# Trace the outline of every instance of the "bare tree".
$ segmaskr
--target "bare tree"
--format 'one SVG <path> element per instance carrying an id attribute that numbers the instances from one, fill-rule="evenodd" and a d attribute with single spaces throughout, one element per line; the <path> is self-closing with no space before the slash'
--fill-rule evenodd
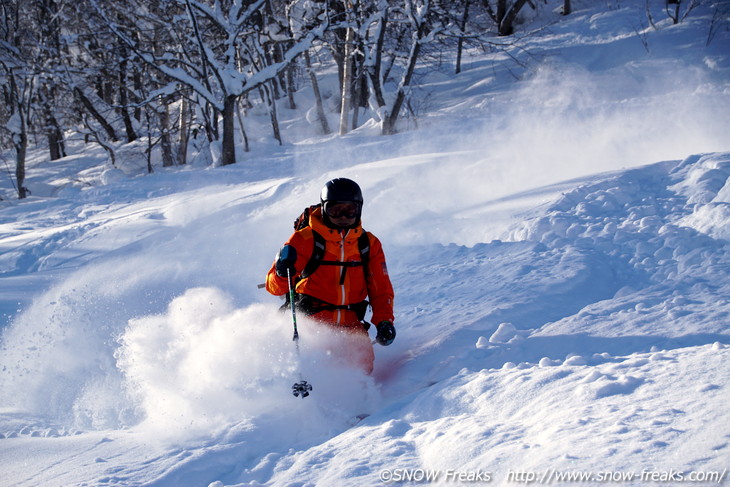
<path id="1" fill-rule="evenodd" d="M 459 33 L 457 43 L 456 61 L 455 68 L 455 73 L 458 74 L 461 72 L 461 64 L 463 49 L 464 41 L 464 37 L 463 33 L 465 32 L 467 23 L 469 18 L 469 14 L 470 0 L 465 0 L 463 11 L 462 15 L 459 22 Z"/>
<path id="2" fill-rule="evenodd" d="M 301 33 L 310 30 L 321 22 L 320 17 L 328 15 L 328 9 L 327 5 L 321 6 L 313 2 L 309 3 L 300 3 L 296 1 L 290 1 L 285 8 L 285 13 L 288 23 L 288 30 L 292 38 L 299 37 Z M 317 46 L 313 43 L 312 48 L 303 52 L 304 66 L 304 71 L 309 79 L 315 99 L 315 107 L 318 121 L 323 134 L 329 134 L 331 131 L 325 111 L 316 70 L 313 65 L 312 60 L 312 53 L 316 54 L 321 46 Z M 294 71 L 290 68 L 289 72 Z"/>
<path id="3" fill-rule="evenodd" d="M 370 91 L 376 110 L 381 108 L 386 105 L 385 99 L 383 93 L 383 59 L 390 8 L 387 0 L 379 0 L 375 5 L 375 10 L 372 14 L 368 16 L 368 21 L 364 27 L 368 33 L 373 32 L 367 45 L 369 48 L 364 49 L 366 55 L 363 63 L 363 67 Z"/>
<path id="4" fill-rule="evenodd" d="M 131 142 L 137 138 L 136 130 L 127 110 L 127 106 L 133 102 L 129 98 L 128 93 L 139 94 L 128 87 L 130 64 L 127 48 L 111 35 L 99 19 L 89 13 L 89 6 L 79 1 L 69 5 L 65 14 L 66 29 L 74 34 L 67 48 L 74 53 L 64 60 L 65 67 L 64 80 L 74 99 L 87 115 L 79 117 L 87 129 L 87 135 L 96 142 L 102 138 L 110 144 L 115 144 L 124 138 L 122 134 L 126 132 L 126 141 Z"/>
<path id="5" fill-rule="evenodd" d="M 23 200 L 27 195 L 27 189 L 24 185 L 26 174 L 26 158 L 28 146 L 28 118 L 30 109 L 29 102 L 29 94 L 34 90 L 32 77 L 13 67 L 5 61 L 0 61 L 0 68 L 3 72 L 3 98 L 9 113 L 9 118 L 4 127 L 10 134 L 10 138 L 16 154 L 16 168 L 15 175 L 16 179 L 18 198 Z"/>
<path id="6" fill-rule="evenodd" d="M 419 57 L 423 45 L 433 40 L 441 31 L 443 26 L 439 24 L 435 2 L 428 0 L 405 0 L 405 15 L 411 31 L 410 46 L 408 54 L 406 58 L 405 67 L 397 87 L 394 100 L 387 111 L 382 126 L 382 134 L 389 135 L 395 133 L 397 120 L 407 96 Z"/>
<path id="7" fill-rule="evenodd" d="M 266 52 L 266 44 L 272 39 L 268 36 L 264 8 L 267 0 L 257 0 L 242 3 L 230 0 L 167 0 L 152 12 L 143 1 L 134 0 L 124 4 L 114 4 L 115 11 L 110 11 L 111 6 L 97 4 L 97 12 L 106 20 L 107 24 L 138 58 L 163 74 L 173 84 L 185 85 L 199 96 L 199 100 L 205 103 L 213 112 L 208 121 L 209 137 L 217 141 L 216 114 L 220 114 L 222 121 L 221 156 L 220 165 L 236 163 L 235 144 L 235 107 L 239 97 L 272 81 L 285 71 L 294 58 L 309 48 L 316 37 L 327 27 L 321 24 L 291 40 L 291 46 L 282 53 L 278 62 L 271 62 Z M 165 46 L 165 53 L 160 55 L 150 48 L 149 39 L 133 35 L 141 21 L 155 24 L 167 30 L 169 39 L 175 41 Z M 113 18 L 124 18 L 125 25 L 119 25 Z"/>
<path id="8" fill-rule="evenodd" d="M 484 6 L 487 10 L 490 16 L 496 24 L 499 36 L 508 36 L 514 33 L 514 24 L 519 13 L 527 3 L 534 9 L 536 8 L 531 0 L 513 0 L 510 4 L 510 0 L 482 0 Z M 496 8 L 492 8 L 492 2 L 496 3 Z"/>
<path id="9" fill-rule="evenodd" d="M 320 123 L 321 129 L 323 134 L 329 134 L 331 131 L 324 108 L 321 94 L 316 74 L 312 67 L 311 58 L 308 50 L 304 52 L 306 70 L 309 76 L 315 98 L 317 117 Z"/>
<path id="10" fill-rule="evenodd" d="M 675 25 L 683 21 L 690 13 L 693 10 L 701 4 L 702 0 L 664 0 L 664 9 L 667 15 Z M 654 20 L 651 9 L 652 6 L 649 0 L 646 0 L 645 7 L 647 18 L 654 29 L 658 29 L 658 27 Z"/>
<path id="11" fill-rule="evenodd" d="M 51 160 L 56 160 L 66 156 L 63 134 L 59 120 L 56 114 L 56 108 L 61 98 L 62 84 L 57 74 L 65 56 L 61 38 L 62 18 L 60 14 L 61 4 L 53 0 L 39 0 L 36 4 L 36 16 L 39 35 L 38 44 L 44 46 L 40 50 L 42 58 L 41 76 L 38 92 L 38 103 L 43 130 L 47 138 L 49 151 Z"/>
<path id="12" fill-rule="evenodd" d="M 343 56 L 343 73 L 341 83 L 341 104 L 339 134 L 344 135 L 349 131 L 348 118 L 351 109 L 352 99 L 353 69 L 353 56 L 356 31 L 354 25 L 347 25 L 345 28 L 346 32 Z M 354 23 L 354 9 L 352 0 L 343 0 L 347 24 Z"/>
<path id="13" fill-rule="evenodd" d="M 23 9 L 30 7 L 19 2 L 0 0 L 0 84 L 2 88 L 2 97 L 5 107 L 3 114 L 5 119 L 1 125 L 5 132 L 5 137 L 9 139 L 14 149 L 16 158 L 16 168 L 15 173 L 17 194 L 19 199 L 27 197 L 28 191 L 25 186 L 26 168 L 26 159 L 29 137 L 29 121 L 33 107 L 32 103 L 37 87 L 37 42 L 31 35 L 30 26 L 27 22 L 30 14 Z"/>
<path id="14" fill-rule="evenodd" d="M 668 16 L 673 22 L 676 25 L 686 18 L 692 10 L 700 4 L 700 0 L 665 0 L 665 9 Z M 684 11 L 682 11 L 682 6 L 684 6 Z"/>

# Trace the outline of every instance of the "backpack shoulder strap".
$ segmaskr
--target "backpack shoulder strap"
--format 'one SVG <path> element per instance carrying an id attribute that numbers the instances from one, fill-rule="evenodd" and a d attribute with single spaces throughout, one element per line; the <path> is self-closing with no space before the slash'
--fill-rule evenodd
<path id="1" fill-rule="evenodd" d="M 369 276 L 368 267 L 370 251 L 370 240 L 367 232 L 363 230 L 362 234 L 358 239 L 358 245 L 360 253 L 363 268 L 366 278 L 370 277 Z"/>
<path id="2" fill-rule="evenodd" d="M 325 252 L 325 238 L 317 232 L 311 229 L 313 240 L 313 250 L 310 258 L 300 276 L 303 279 L 308 277 L 315 272 L 322 262 Z"/>

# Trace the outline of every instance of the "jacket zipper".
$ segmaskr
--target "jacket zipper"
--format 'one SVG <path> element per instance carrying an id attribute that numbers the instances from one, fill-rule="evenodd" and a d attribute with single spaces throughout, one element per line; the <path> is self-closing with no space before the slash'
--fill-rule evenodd
<path id="1" fill-rule="evenodd" d="M 345 272 L 345 267 L 340 265 L 340 293 L 341 299 L 339 305 L 345 305 L 345 286 L 343 278 L 343 272 Z M 340 248 L 340 262 L 345 262 L 345 239 L 350 230 L 346 230 L 344 233 L 340 233 L 341 235 Z M 342 310 L 338 308 L 337 313 L 337 323 L 342 325 Z"/>

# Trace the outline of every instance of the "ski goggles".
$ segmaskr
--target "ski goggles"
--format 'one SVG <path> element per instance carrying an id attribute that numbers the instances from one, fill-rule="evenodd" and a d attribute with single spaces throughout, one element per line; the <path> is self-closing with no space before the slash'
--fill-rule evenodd
<path id="1" fill-rule="evenodd" d="M 353 219 L 358 217 L 360 213 L 361 204 L 356 202 L 327 201 L 324 205 L 324 211 L 329 217 L 335 219 L 344 218 Z"/>

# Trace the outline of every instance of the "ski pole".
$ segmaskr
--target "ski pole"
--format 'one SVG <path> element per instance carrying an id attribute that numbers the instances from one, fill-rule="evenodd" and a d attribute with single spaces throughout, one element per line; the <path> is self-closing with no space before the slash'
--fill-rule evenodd
<path id="1" fill-rule="evenodd" d="M 295 298 L 294 287 L 293 289 L 292 282 L 291 273 L 290 269 L 287 269 L 287 275 L 289 291 L 289 297 L 292 315 L 293 327 L 294 332 L 293 339 L 296 343 L 297 352 L 299 352 L 299 348 L 298 341 L 299 337 L 298 333 L 296 317 Z"/>
<path id="2" fill-rule="evenodd" d="M 296 346 L 297 358 L 300 358 L 299 341 L 299 337 L 296 318 L 295 297 L 294 289 L 292 285 L 292 281 L 290 269 L 287 269 L 287 275 L 289 290 L 289 298 L 291 307 L 293 327 L 293 340 Z M 300 381 L 293 384 L 292 388 L 292 392 L 295 397 L 301 396 L 303 398 L 307 397 L 312 390 L 312 386 L 307 381 L 302 379 L 301 370 L 300 370 L 299 375 Z"/>

